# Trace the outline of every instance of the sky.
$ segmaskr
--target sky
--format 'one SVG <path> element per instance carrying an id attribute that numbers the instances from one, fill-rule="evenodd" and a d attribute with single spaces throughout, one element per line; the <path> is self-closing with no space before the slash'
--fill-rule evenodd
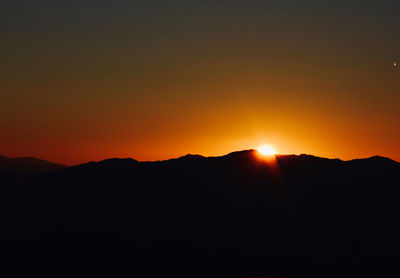
<path id="1" fill-rule="evenodd" d="M 140 160 L 161 160 L 188 154 L 221 155 L 237 150 L 252 149 L 264 143 L 271 144 L 282 154 L 303 153 L 332 158 L 348 159 L 380 155 L 400 161 L 400 67 L 393 64 L 400 61 L 400 1 L 258 1 L 254 0 L 236 1 L 176 1 L 162 0 L 128 1 L 0 0 L 0 154 L 12 157 L 33 156 L 61 163 L 74 164 L 113 157 L 130 157 Z"/>

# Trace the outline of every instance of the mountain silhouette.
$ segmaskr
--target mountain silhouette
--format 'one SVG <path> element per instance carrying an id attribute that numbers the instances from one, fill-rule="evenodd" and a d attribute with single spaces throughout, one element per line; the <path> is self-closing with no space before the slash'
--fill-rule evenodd
<path id="1" fill-rule="evenodd" d="M 26 157 L 10 158 L 0 155 L 0 175 L 13 174 L 28 174 L 49 172 L 67 167 L 65 165 L 54 163 L 49 162 L 45 160 L 39 159 L 32 157 Z"/>
<path id="2" fill-rule="evenodd" d="M 42 173 L 7 180 L 1 188 L 2 252 L 6 258 L 2 262 L 16 272 L 68 276 L 78 273 L 87 277 L 181 276 L 212 277 L 228 276 L 237 277 L 270 276 L 287 277 L 354 277 L 398 272 L 397 268 L 400 246 L 398 221 L 400 210 L 400 163 L 383 157 L 375 157 L 346 161 L 322 158 L 309 155 L 278 155 L 270 159 L 262 159 L 253 149 L 231 153 L 220 157 L 205 157 L 198 155 L 187 155 L 181 158 L 152 162 L 142 162 L 132 159 L 112 159 L 56 169 Z"/>

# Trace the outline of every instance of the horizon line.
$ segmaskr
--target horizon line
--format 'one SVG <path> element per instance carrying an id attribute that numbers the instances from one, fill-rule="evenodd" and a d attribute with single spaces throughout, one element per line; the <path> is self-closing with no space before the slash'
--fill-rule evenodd
<path id="1" fill-rule="evenodd" d="M 189 153 L 180 156 L 157 160 L 138 160 L 132 157 L 111 157 L 98 160 L 91 160 L 75 164 L 69 164 L 56 162 L 38 157 L 32 156 L 25 156 L 11 157 L 0 154 L 0 158 L 3 157 L 9 159 L 34 159 L 43 161 L 54 164 L 59 164 L 67 167 L 71 167 L 85 164 L 90 163 L 96 163 L 109 160 L 116 159 L 130 159 L 134 160 L 138 162 L 148 163 L 155 162 L 161 162 L 173 160 L 183 158 L 189 156 L 197 156 L 205 158 L 217 158 L 226 156 L 237 153 L 246 152 L 259 152 L 255 149 L 245 149 L 243 150 L 234 151 L 221 155 L 209 155 L 209 156 L 193 153 Z M 336 157 L 330 158 L 311 154 L 301 153 L 298 154 L 292 153 L 285 154 L 277 153 L 271 156 L 279 157 L 286 156 L 309 156 L 326 159 L 333 160 L 338 160 L 346 162 L 357 160 L 369 159 L 378 157 L 388 159 L 397 163 L 400 163 L 400 161 L 397 161 L 389 157 L 384 156 L 380 155 L 374 155 L 366 157 L 361 157 L 349 159 L 343 159 Z"/>

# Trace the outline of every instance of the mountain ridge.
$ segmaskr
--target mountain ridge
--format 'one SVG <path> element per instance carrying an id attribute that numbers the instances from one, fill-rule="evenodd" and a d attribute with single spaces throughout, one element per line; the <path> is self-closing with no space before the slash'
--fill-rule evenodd
<path id="1" fill-rule="evenodd" d="M 19 157 L 11 158 L 1 155 L 0 156 L 0 174 L 7 175 L 29 174 L 40 173 L 48 172 L 61 169 L 68 167 L 62 164 L 50 162 L 46 160 L 40 159 L 33 157 Z"/>
<path id="2" fill-rule="evenodd" d="M 249 154 L 253 156 L 258 154 L 257 150 L 253 149 L 247 149 L 249 150 L 234 151 L 224 155 L 216 156 L 206 156 L 198 154 L 187 154 L 179 157 L 162 160 L 148 161 L 140 161 L 130 157 L 121 158 L 117 157 L 108 158 L 97 161 L 92 161 L 70 165 L 66 165 L 64 164 L 51 162 L 47 160 L 35 157 L 15 157 L 11 158 L 0 154 L 0 170 L 8 162 L 12 162 L 17 165 L 19 163 L 29 166 L 29 164 L 36 165 L 40 164 L 50 166 L 49 168 L 54 170 L 92 164 L 105 163 L 122 162 L 126 161 L 138 163 L 162 163 L 174 161 L 187 161 L 199 159 L 221 159 L 231 157 L 237 157 L 244 156 L 249 157 Z M 400 162 L 384 156 L 376 155 L 368 157 L 345 160 L 337 158 L 329 158 L 308 154 L 277 154 L 273 157 L 277 159 L 286 159 L 290 158 L 297 159 L 319 159 L 335 161 L 348 162 L 377 161 L 383 161 L 400 164 Z"/>
<path id="3" fill-rule="evenodd" d="M 70 166 L 69 167 L 77 166 L 92 163 L 99 163 L 106 162 L 111 160 L 118 161 L 127 161 L 132 160 L 139 163 L 161 163 L 173 161 L 184 160 L 209 159 L 221 159 L 231 157 L 238 157 L 243 156 L 248 157 L 252 154 L 252 157 L 257 156 L 261 158 L 258 159 L 262 159 L 258 154 L 257 150 L 249 149 L 250 150 L 235 151 L 224 155 L 216 156 L 206 156 L 198 154 L 187 154 L 179 157 L 162 160 L 158 160 L 150 161 L 145 160 L 143 161 L 132 158 L 110 158 L 98 161 L 93 161 Z M 390 161 L 397 164 L 400 164 L 399 162 L 387 157 L 377 155 L 369 157 L 345 160 L 337 158 L 329 158 L 308 154 L 277 154 L 273 157 L 278 158 L 291 158 L 300 159 L 304 158 L 313 159 L 319 159 L 335 161 L 348 162 L 374 160 Z"/>
<path id="4" fill-rule="evenodd" d="M 396 220 L 400 212 L 400 163 L 380 157 L 350 161 L 322 158 L 310 155 L 280 155 L 264 160 L 253 149 L 216 157 L 189 155 L 164 161 L 142 162 L 132 159 L 110 159 L 73 166 L 3 182 L 0 188 L 0 216 L 3 228 L 0 232 L 1 254 L 8 258 L 14 252 L 18 262 L 53 271 L 67 269 L 74 273 L 82 273 L 81 268 L 90 273 L 94 269 L 107 277 L 131 277 L 143 273 L 149 276 L 216 276 L 221 275 L 237 277 L 271 276 L 284 277 L 344 277 L 343 273 L 356 278 L 362 266 L 363 274 L 381 274 L 382 270 L 398 271 L 397 256 L 400 249 L 399 228 Z"/>

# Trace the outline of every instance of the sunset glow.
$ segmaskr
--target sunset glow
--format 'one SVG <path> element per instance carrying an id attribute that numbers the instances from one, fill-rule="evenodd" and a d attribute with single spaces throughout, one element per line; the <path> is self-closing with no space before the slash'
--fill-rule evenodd
<path id="1" fill-rule="evenodd" d="M 257 150 L 261 155 L 266 156 L 272 156 L 276 155 L 276 151 L 275 148 L 270 145 L 263 144 L 265 145 L 261 145 Z"/>
<path id="2" fill-rule="evenodd" d="M 283 154 L 307 153 L 330 158 L 349 159 L 381 155 L 400 161 L 400 113 L 398 107 L 400 102 L 399 39 L 398 32 L 399 20 L 391 14 L 398 9 L 398 2 L 384 1 L 363 1 L 365 16 L 360 16 L 358 5 L 342 14 L 337 1 L 315 5 L 303 5 L 299 0 L 287 5 L 277 1 L 198 1 L 182 1 L 178 6 L 166 1 L 103 1 L 94 9 L 90 4 L 73 4 L 69 1 L 35 1 L 35 6 L 26 0 L 16 1 L 1 1 L 0 14 L 3 21 L 2 54 L 0 89 L 0 154 L 11 157 L 32 156 L 70 165 L 113 157 L 130 157 L 143 161 L 161 160 L 193 153 L 209 156 L 224 155 L 233 151 L 254 148 L 265 142 L 272 144 Z M 33 24 L 22 24 L 26 15 Z M 381 11 L 377 17 L 370 16 L 377 10 Z"/>
<path id="3" fill-rule="evenodd" d="M 55 276 L 85 273 L 85 277 L 172 277 L 183 274 L 188 277 L 314 277 L 386 277 L 399 276 L 398 258 L 400 246 L 396 221 L 399 215 L 400 155 L 400 0 L 330 0 L 326 1 L 198 0 L 73 1 L 69 0 L 0 0 L 0 197 L 2 208 L 1 251 L 6 259 L 0 270 L 1 277 Z"/>

